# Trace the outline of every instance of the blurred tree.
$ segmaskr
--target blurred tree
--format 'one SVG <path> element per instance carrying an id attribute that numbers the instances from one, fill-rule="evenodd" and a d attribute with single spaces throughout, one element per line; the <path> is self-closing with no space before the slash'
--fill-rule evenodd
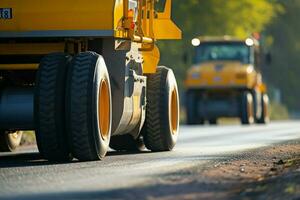
<path id="1" fill-rule="evenodd" d="M 274 15 L 275 7 L 274 1 L 266 0 L 184 0 L 186 1 L 178 0 L 174 0 L 174 14 L 177 22 L 183 29 L 185 37 L 192 37 L 199 34 L 212 35 L 233 35 L 245 37 L 254 32 L 260 32 L 266 24 L 268 24 Z"/>
<path id="2" fill-rule="evenodd" d="M 300 97 L 299 81 L 300 69 L 300 25 L 299 21 L 300 15 L 299 11 L 300 9 L 300 0 L 279 0 L 279 2 L 283 7 L 285 11 L 279 14 L 274 20 L 272 24 L 268 26 L 266 33 L 267 34 L 272 36 L 272 40 L 270 40 L 272 59 L 272 66 L 264 70 L 269 82 L 273 84 L 277 88 L 281 89 L 283 103 L 287 105 L 289 109 L 293 111 L 297 110 L 300 111 L 300 105 L 299 101 Z"/>

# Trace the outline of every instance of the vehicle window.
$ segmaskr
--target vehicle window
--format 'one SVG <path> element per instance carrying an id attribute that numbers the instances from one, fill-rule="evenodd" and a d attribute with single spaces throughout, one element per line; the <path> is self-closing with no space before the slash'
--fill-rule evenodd
<path id="1" fill-rule="evenodd" d="M 242 63 L 247 64 L 251 63 L 251 54 L 250 47 L 249 47 L 243 42 L 211 42 L 206 42 L 202 44 L 201 44 L 197 47 L 196 48 L 195 63 L 200 63 L 210 61 L 226 61 L 230 60 L 235 61 L 239 61 Z"/>
<path id="2" fill-rule="evenodd" d="M 138 13 L 138 6 L 137 8 L 138 3 L 137 0 L 129 0 L 129 10 L 133 10 L 134 12 L 134 21 L 138 20 L 137 19 Z"/>
<path id="3" fill-rule="evenodd" d="M 155 4 L 155 10 L 158 12 L 163 12 L 165 7 L 166 0 L 158 0 Z"/>

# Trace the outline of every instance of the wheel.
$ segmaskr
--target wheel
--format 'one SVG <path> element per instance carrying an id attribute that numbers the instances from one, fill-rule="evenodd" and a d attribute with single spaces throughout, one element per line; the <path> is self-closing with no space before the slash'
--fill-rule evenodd
<path id="1" fill-rule="evenodd" d="M 253 97 L 251 93 L 247 91 L 242 94 L 241 107 L 241 123 L 244 124 L 253 124 L 254 122 L 254 106 Z"/>
<path id="2" fill-rule="evenodd" d="M 114 136 L 111 137 L 110 144 L 110 148 L 111 148 L 117 151 L 141 151 L 146 148 L 142 138 L 140 137 L 136 139 L 134 139 L 131 135 L 127 134 L 126 135 Z"/>
<path id="3" fill-rule="evenodd" d="M 71 159 L 70 154 L 67 135 L 65 129 L 65 117 L 64 113 L 65 91 L 65 82 L 68 63 L 71 61 L 71 57 L 62 53 L 54 53 L 46 56 L 41 60 L 37 74 L 34 105 L 37 146 L 43 157 L 52 161 L 61 161 Z"/>
<path id="4" fill-rule="evenodd" d="M 198 111 L 197 106 L 197 101 L 198 101 L 196 96 L 195 91 L 190 91 L 192 90 L 188 91 L 187 90 L 186 97 L 186 123 L 189 125 L 204 125 L 205 121 L 205 119 L 199 117 L 197 111 Z"/>
<path id="5" fill-rule="evenodd" d="M 263 94 L 261 98 L 262 107 L 262 111 L 261 116 L 258 120 L 257 123 L 261 124 L 265 124 L 269 122 L 270 121 L 269 114 L 269 99 L 267 94 Z"/>
<path id="6" fill-rule="evenodd" d="M 106 154 L 109 147 L 109 143 L 111 134 L 112 118 L 111 86 L 109 76 L 103 57 L 93 52 L 83 52 L 74 57 L 70 66 L 68 73 L 68 77 L 66 93 L 66 111 L 67 115 L 66 119 L 67 123 L 67 130 L 69 134 L 72 155 L 80 161 L 89 161 L 102 159 Z"/>
<path id="7" fill-rule="evenodd" d="M 196 105 L 196 101 L 195 92 L 190 90 L 191 91 L 187 91 L 186 96 L 186 121 L 188 125 L 194 125 L 198 124 L 197 112 Z M 204 125 L 204 121 L 203 119 L 203 123 Z"/>
<path id="8" fill-rule="evenodd" d="M 146 117 L 144 125 L 142 129 L 142 134 L 144 139 L 145 145 L 149 150 L 156 151 L 167 151 L 172 150 L 176 143 L 177 142 L 179 125 L 179 101 L 178 90 L 176 80 L 172 70 L 165 67 L 158 67 L 156 73 L 148 76 L 147 83 L 147 98 Z"/>
<path id="9" fill-rule="evenodd" d="M 0 152 L 11 152 L 13 151 L 20 145 L 23 132 L 22 131 L 10 132 L 5 131 L 5 132 L 0 133 Z"/>
<path id="10" fill-rule="evenodd" d="M 215 118 L 213 119 L 209 119 L 209 124 L 212 125 L 217 125 L 217 119 Z"/>
<path id="11" fill-rule="evenodd" d="M 202 125 L 206 124 L 205 123 L 205 119 L 201 118 L 199 118 L 197 122 L 197 124 Z"/>

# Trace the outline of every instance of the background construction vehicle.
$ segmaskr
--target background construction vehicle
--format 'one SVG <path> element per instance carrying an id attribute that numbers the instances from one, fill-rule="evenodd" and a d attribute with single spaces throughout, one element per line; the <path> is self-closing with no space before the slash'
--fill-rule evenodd
<path id="1" fill-rule="evenodd" d="M 0 139 L 16 140 L 9 136 L 13 133 L 18 135 L 20 130 L 35 130 L 38 148 L 43 157 L 49 160 L 68 160 L 74 157 L 80 160 L 96 160 L 104 157 L 109 147 L 118 150 L 139 150 L 145 146 L 152 151 L 162 151 L 171 150 L 177 141 L 179 124 L 179 105 L 177 85 L 172 69 L 161 66 L 157 67 L 160 57 L 155 41 L 161 39 L 181 39 L 181 32 L 171 20 L 171 0 L 166 0 L 158 2 L 154 0 L 77 0 L 47 0 L 43 1 L 33 0 L 1 0 L 0 5 L 1 12 L 0 21 L 0 79 L 1 83 L 0 112 L 0 128 L 3 133 Z M 0 142 L 7 149 L 13 149 L 7 147 L 8 143 Z"/>
<path id="2" fill-rule="evenodd" d="M 187 73 L 187 77 L 185 82 L 186 90 L 186 102 L 187 124 L 203 124 L 207 119 L 210 124 L 216 124 L 219 117 L 240 117 L 242 124 L 265 123 L 269 121 L 269 111 L 268 107 L 269 101 L 267 94 L 266 86 L 262 81 L 262 77 L 260 70 L 262 59 L 262 55 L 260 52 L 259 42 L 254 38 L 240 39 L 225 36 L 223 37 L 201 37 L 193 39 L 192 43 L 195 48 L 194 66 L 189 69 Z"/>

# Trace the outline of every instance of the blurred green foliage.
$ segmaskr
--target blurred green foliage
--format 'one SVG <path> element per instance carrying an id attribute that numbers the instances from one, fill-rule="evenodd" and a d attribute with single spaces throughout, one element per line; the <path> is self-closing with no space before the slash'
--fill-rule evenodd
<path id="1" fill-rule="evenodd" d="M 280 6 L 273 1 L 267 0 L 183 0 L 173 0 L 174 3 L 173 12 L 176 23 L 182 28 L 184 34 L 184 38 L 190 38 L 199 35 L 234 35 L 244 37 L 248 36 L 254 32 L 260 32 L 270 21 Z"/>
<path id="2" fill-rule="evenodd" d="M 288 113 L 287 107 L 277 102 L 271 102 L 270 105 L 270 116 L 271 120 L 285 120 L 289 119 L 289 111 Z"/>
<path id="3" fill-rule="evenodd" d="M 299 87 L 300 83 L 299 79 L 300 73 L 300 25 L 299 21 L 300 17 L 300 0 L 278 0 L 278 1 L 285 11 L 278 14 L 278 15 L 266 29 L 266 35 L 270 35 L 272 37 L 271 44 L 272 63 L 271 67 L 265 69 L 264 73 L 269 83 L 275 87 L 281 89 L 283 103 L 286 104 L 291 111 L 300 111 L 300 91 Z"/>
<path id="4" fill-rule="evenodd" d="M 36 139 L 34 131 L 23 131 L 23 133 L 21 141 L 21 145 L 26 145 L 24 144 L 28 145 L 37 143 L 36 142 Z"/>

